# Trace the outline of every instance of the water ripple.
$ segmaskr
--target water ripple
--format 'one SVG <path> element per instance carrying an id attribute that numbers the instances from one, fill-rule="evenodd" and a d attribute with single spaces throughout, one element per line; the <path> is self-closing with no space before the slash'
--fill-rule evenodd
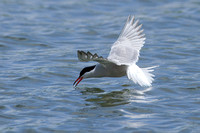
<path id="1" fill-rule="evenodd" d="M 80 1 L 76 0 L 44 1 L 39 0 L 29 1 L 24 0 L 16 1 L 1 0 L 0 5 L 0 97 L 1 102 L 0 107 L 0 132 L 170 132 L 198 132 L 200 121 L 199 107 L 200 99 L 200 86 L 199 81 L 200 77 L 199 58 L 200 60 L 199 50 L 200 22 L 199 11 L 200 2 L 196 0 L 182 1 L 106 1 L 90 1 L 86 0 Z M 79 74 L 79 72 L 83 67 L 96 64 L 93 62 L 79 62 L 77 58 L 76 51 L 81 50 L 89 51 L 107 57 L 112 43 L 116 40 L 124 22 L 128 15 L 135 15 L 143 25 L 144 31 L 146 35 L 146 43 L 141 52 L 139 66 L 144 67 L 159 65 L 154 71 L 155 77 L 152 87 L 144 88 L 134 84 L 125 77 L 119 78 L 111 78 L 89 79 L 83 80 L 77 88 L 73 88 L 72 84 Z"/>

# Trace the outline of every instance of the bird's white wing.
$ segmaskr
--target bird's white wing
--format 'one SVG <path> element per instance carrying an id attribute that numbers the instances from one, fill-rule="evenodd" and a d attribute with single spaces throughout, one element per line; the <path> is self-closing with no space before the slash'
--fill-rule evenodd
<path id="1" fill-rule="evenodd" d="M 103 56 L 99 56 L 95 53 L 96 54 L 93 54 L 88 51 L 87 53 L 83 51 L 79 51 L 79 49 L 77 52 L 79 60 L 85 62 L 91 61 L 95 61 L 102 64 L 109 64 L 107 63 L 112 64 L 114 64 L 114 62 L 110 61 L 109 60 L 102 57 Z"/>
<path id="2" fill-rule="evenodd" d="M 143 34 L 143 30 L 141 30 L 142 24 L 140 25 L 138 25 L 139 21 L 137 19 L 134 23 L 134 15 L 133 17 L 129 16 L 125 25 L 118 38 L 116 42 L 112 45 L 111 50 L 109 54 L 108 59 L 109 60 L 116 63 L 118 65 L 129 65 L 138 61 L 140 49 L 142 48 L 145 42 L 145 35 Z"/>

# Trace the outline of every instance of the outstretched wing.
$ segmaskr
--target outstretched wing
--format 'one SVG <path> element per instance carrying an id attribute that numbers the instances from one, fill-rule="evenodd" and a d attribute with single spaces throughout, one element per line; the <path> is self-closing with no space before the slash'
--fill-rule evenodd
<path id="1" fill-rule="evenodd" d="M 125 25 L 118 38 L 116 42 L 112 45 L 111 50 L 109 54 L 108 59 L 109 60 L 116 63 L 118 65 L 129 65 L 138 61 L 140 50 L 143 46 L 145 42 L 145 34 L 141 34 L 143 33 L 143 30 L 141 30 L 142 24 L 140 25 L 138 25 L 139 21 L 138 20 L 134 22 L 134 15 L 133 17 L 129 16 Z"/>
<path id="2" fill-rule="evenodd" d="M 79 51 L 79 49 L 77 52 L 79 60 L 85 62 L 91 61 L 95 61 L 102 64 L 106 64 L 110 63 L 115 64 L 113 62 L 106 59 L 101 56 L 99 56 L 95 53 L 96 54 L 92 54 L 88 51 L 87 53 L 83 51 Z"/>

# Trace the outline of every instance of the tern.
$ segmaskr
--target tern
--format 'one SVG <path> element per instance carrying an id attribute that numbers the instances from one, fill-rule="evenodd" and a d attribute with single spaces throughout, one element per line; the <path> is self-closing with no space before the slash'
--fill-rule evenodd
<path id="1" fill-rule="evenodd" d="M 91 52 L 77 51 L 77 54 L 80 61 L 86 62 L 90 61 L 94 61 L 98 62 L 98 64 L 91 66 L 86 67 L 82 69 L 80 73 L 78 78 L 76 80 L 73 85 L 76 87 L 80 82 L 81 81 L 86 78 L 108 77 L 119 77 L 126 76 L 127 74 L 128 79 L 132 80 L 135 84 L 139 84 L 141 86 L 151 86 L 152 83 L 154 79 L 153 80 L 154 75 L 150 72 L 154 72 L 153 68 L 157 67 L 157 66 L 142 68 L 138 67 L 136 64 L 138 61 L 140 53 L 140 50 L 143 46 L 145 42 L 145 34 L 143 34 L 142 24 L 139 25 L 139 20 L 135 21 L 135 17 L 133 16 L 129 16 L 117 40 L 112 46 L 109 54 L 107 58 L 103 58 L 102 56 L 98 56 L 96 53 L 92 54 Z"/>

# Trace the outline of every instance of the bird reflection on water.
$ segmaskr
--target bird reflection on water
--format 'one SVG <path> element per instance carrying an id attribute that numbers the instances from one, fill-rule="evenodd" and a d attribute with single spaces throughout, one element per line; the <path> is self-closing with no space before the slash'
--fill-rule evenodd
<path id="1" fill-rule="evenodd" d="M 116 91 L 106 92 L 100 88 L 91 88 L 85 87 L 87 88 L 82 88 L 80 92 L 83 94 L 81 95 L 87 96 L 85 100 L 85 101 L 96 104 L 102 107 L 109 107 L 123 105 L 128 104 L 132 102 L 143 102 L 141 103 L 150 102 L 145 99 L 145 92 L 151 91 L 152 89 L 152 87 L 151 87 L 144 89 L 140 90 L 134 89 L 123 89 L 119 91 Z"/>
<path id="2" fill-rule="evenodd" d="M 99 88 L 87 88 L 89 87 L 78 89 L 83 96 L 84 99 L 87 104 L 82 108 L 76 112 L 75 113 L 81 117 L 85 122 L 90 124 L 91 125 L 99 125 L 98 123 L 100 122 L 105 123 L 105 120 L 110 122 L 110 125 L 115 125 L 117 121 L 115 120 L 120 119 L 123 120 L 118 124 L 121 125 L 117 128 L 123 128 L 128 126 L 134 128 L 138 128 L 142 127 L 146 125 L 146 122 L 141 122 L 137 120 L 142 119 L 147 119 L 154 116 L 154 114 L 144 105 L 149 105 L 149 102 L 152 102 L 146 94 L 148 92 L 152 90 L 152 87 L 147 88 L 142 90 L 134 89 L 128 89 L 125 87 L 130 87 L 130 85 L 122 85 L 123 89 L 118 91 L 114 91 L 108 92 L 109 89 L 104 89 L 106 90 Z M 98 121 L 94 121 L 91 123 L 92 122 L 87 119 L 89 117 L 92 119 L 98 117 L 99 119 Z M 104 128 L 109 127 L 111 127 L 109 125 L 105 125 Z M 125 108 L 121 108 L 123 104 Z M 140 112 L 139 114 L 137 113 Z"/>

